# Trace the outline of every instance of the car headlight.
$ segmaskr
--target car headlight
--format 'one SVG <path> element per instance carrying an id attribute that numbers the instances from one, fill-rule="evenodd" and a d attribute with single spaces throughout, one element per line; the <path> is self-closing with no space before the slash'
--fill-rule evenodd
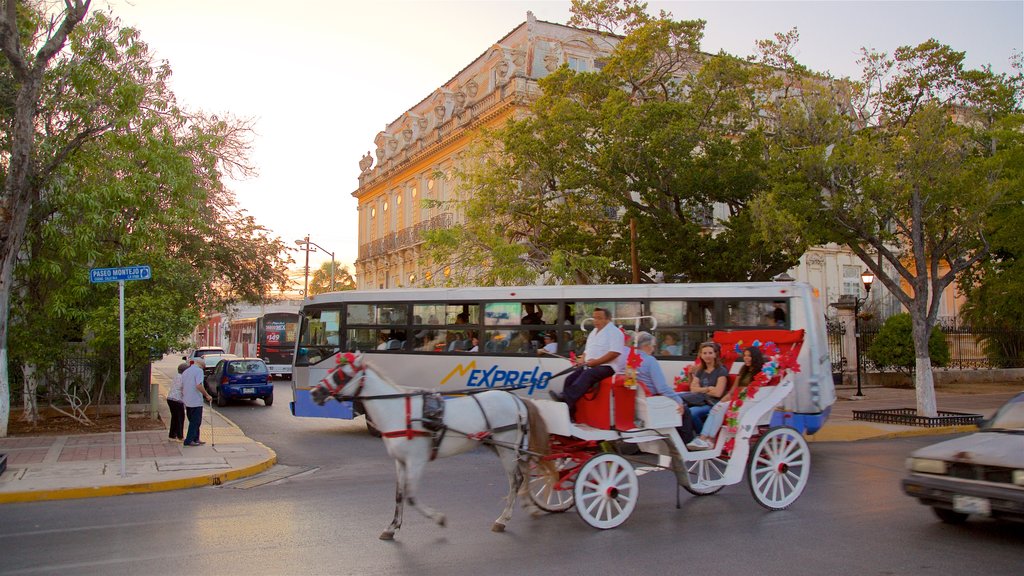
<path id="1" fill-rule="evenodd" d="M 1018 469 L 1013 471 L 1012 478 L 1014 485 L 1024 486 L 1024 470 Z"/>
<path id="2" fill-rule="evenodd" d="M 932 474 L 945 475 L 947 470 L 947 463 L 941 460 L 922 458 L 909 458 L 907 462 L 907 466 L 911 471 Z"/>

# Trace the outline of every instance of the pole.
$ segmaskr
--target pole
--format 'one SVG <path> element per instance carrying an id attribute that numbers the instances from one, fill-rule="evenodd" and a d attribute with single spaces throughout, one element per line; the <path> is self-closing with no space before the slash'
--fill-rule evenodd
<path id="1" fill-rule="evenodd" d="M 305 278 L 303 296 L 308 299 L 308 287 L 309 265 L 309 238 L 308 234 L 305 238 L 305 242 L 304 246 L 305 250 Z"/>
<path id="2" fill-rule="evenodd" d="M 855 300 L 855 352 L 856 372 L 857 390 L 854 398 L 864 398 L 862 391 L 861 384 L 861 363 L 859 343 L 860 338 L 859 323 L 859 311 L 861 300 L 858 296 Z"/>
<path id="3" fill-rule="evenodd" d="M 120 433 L 121 467 L 120 474 L 122 478 L 127 477 L 126 468 L 126 397 L 125 352 L 124 301 L 125 299 L 124 294 L 125 280 L 119 280 L 119 308 L 120 330 Z"/>
<path id="4" fill-rule="evenodd" d="M 331 264 L 331 282 L 330 284 L 332 293 L 335 289 L 335 256 L 333 252 L 331 254 L 332 261 Z"/>
<path id="5" fill-rule="evenodd" d="M 636 218 L 630 218 L 630 236 L 631 258 L 632 279 L 632 283 L 637 284 L 641 283 L 640 282 L 637 244 Z"/>

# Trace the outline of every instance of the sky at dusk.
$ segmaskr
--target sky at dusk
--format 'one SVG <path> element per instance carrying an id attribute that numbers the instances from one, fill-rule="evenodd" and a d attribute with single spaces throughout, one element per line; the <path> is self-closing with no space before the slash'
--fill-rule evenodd
<path id="1" fill-rule="evenodd" d="M 168 61 L 173 71 L 172 86 L 181 104 L 190 109 L 255 119 L 251 158 L 259 176 L 229 183 L 242 207 L 289 245 L 309 234 L 312 241 L 335 253 L 341 264 L 352 265 L 358 250 L 355 190 L 361 156 L 373 150 L 376 133 L 443 84 L 524 20 L 529 9 L 540 20 L 565 24 L 570 16 L 570 1 L 304 0 L 93 0 L 93 9 L 104 9 L 139 30 L 157 58 Z M 703 50 L 745 56 L 754 52 L 755 41 L 795 27 L 800 31 L 799 60 L 810 68 L 843 76 L 856 75 L 860 47 L 888 51 L 934 38 L 966 53 L 968 67 L 991 64 L 996 71 L 1010 72 L 1009 59 L 1014 51 L 1024 51 L 1024 0 L 993 2 L 780 2 L 776 1 L 648 2 L 653 12 L 664 8 L 678 18 L 707 20 Z M 330 256 L 311 254 L 311 267 Z M 305 254 L 297 251 L 292 257 L 301 265 Z"/>

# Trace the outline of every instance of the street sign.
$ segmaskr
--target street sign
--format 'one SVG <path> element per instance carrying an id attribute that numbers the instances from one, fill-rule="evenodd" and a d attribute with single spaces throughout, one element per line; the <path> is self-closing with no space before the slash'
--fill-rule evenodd
<path id="1" fill-rule="evenodd" d="M 97 283 L 141 280 L 148 280 L 152 278 L 151 268 L 147 265 L 134 266 L 115 268 L 98 268 L 90 269 L 90 283 Z"/>
<path id="2" fill-rule="evenodd" d="M 120 395 L 121 429 L 120 437 L 121 451 L 121 478 L 127 478 L 126 463 L 126 422 L 125 363 L 124 290 L 126 281 L 147 280 L 152 278 L 151 268 L 147 265 L 112 268 L 96 268 L 90 269 L 90 283 L 98 283 L 119 282 L 120 362 Z"/>

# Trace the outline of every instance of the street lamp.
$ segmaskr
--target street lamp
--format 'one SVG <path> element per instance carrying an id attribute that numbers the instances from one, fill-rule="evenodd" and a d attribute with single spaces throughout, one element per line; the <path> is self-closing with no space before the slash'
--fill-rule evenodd
<path id="1" fill-rule="evenodd" d="M 854 397 L 859 399 L 864 398 L 861 386 L 861 376 L 860 339 L 860 329 L 859 318 L 860 307 L 869 297 L 871 286 L 874 280 L 874 275 L 868 270 L 864 270 L 861 275 L 861 279 L 865 290 L 865 298 L 855 297 L 854 301 L 855 327 L 855 352 L 856 370 L 857 390 Z"/>
<path id="2" fill-rule="evenodd" d="M 335 284 L 335 253 L 334 253 L 311 241 L 308 235 L 303 239 L 295 240 L 295 244 L 302 247 L 306 252 L 305 263 L 305 276 L 303 297 L 308 297 L 309 256 L 309 252 L 320 250 L 331 256 L 331 273 L 330 290 L 334 292 Z"/>

